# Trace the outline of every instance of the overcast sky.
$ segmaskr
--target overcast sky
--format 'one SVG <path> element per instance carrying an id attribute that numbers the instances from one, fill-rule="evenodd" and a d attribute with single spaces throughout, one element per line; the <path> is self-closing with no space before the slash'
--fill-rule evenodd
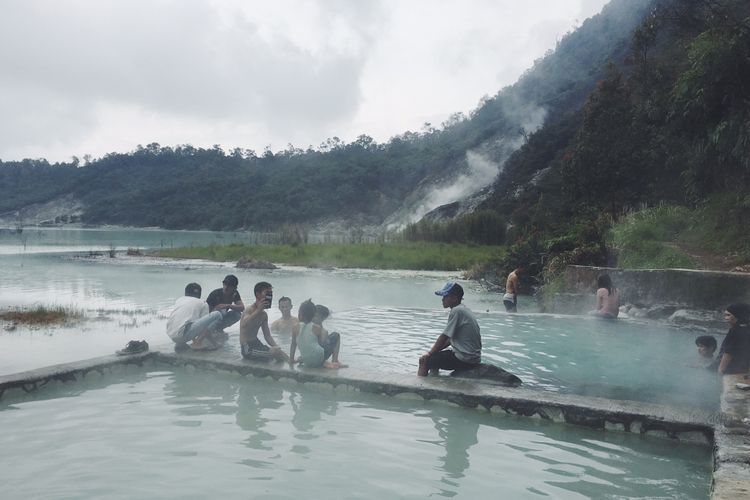
<path id="1" fill-rule="evenodd" d="M 52 161 L 68 161 L 74 155 L 99 157 L 109 152 L 127 152 L 142 144 L 213 146 L 250 148 L 260 153 L 269 145 L 276 152 L 291 143 L 297 147 L 316 146 L 335 135 L 348 142 L 365 133 L 382 142 L 407 130 L 419 131 L 426 121 L 437 126 L 455 111 L 470 112 L 484 95 L 492 95 L 514 81 L 566 33 L 600 10 L 607 0 L 221 0 L 0 0 L 0 159 L 46 158 Z"/>

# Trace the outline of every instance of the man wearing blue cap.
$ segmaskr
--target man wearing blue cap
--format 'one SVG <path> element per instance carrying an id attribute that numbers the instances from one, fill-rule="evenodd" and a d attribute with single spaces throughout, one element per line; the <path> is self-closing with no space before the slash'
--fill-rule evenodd
<path id="1" fill-rule="evenodd" d="M 481 363 L 481 350 L 482 346 L 479 326 L 472 311 L 461 303 L 464 295 L 463 287 L 454 282 L 449 282 L 440 290 L 434 293 L 441 296 L 443 307 L 451 309 L 445 330 L 437 339 L 429 352 L 419 358 L 418 376 L 426 376 L 430 373 L 437 375 L 440 369 L 460 371 L 476 368 Z M 446 349 L 449 345 L 453 349 Z"/>

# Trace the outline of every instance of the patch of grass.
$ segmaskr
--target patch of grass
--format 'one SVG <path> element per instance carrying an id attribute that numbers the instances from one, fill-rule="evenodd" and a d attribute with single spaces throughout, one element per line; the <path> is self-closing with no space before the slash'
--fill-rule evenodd
<path id="1" fill-rule="evenodd" d="M 479 263 L 488 262 L 504 252 L 503 247 L 459 244 L 415 242 L 413 243 L 313 244 L 287 245 L 246 245 L 234 244 L 223 246 L 193 247 L 161 250 L 155 254 L 162 257 L 183 258 L 195 258 L 219 261 L 236 261 L 243 258 L 268 261 L 282 264 L 321 267 L 388 269 L 437 270 L 453 271 L 467 269 Z"/>
<path id="2" fill-rule="evenodd" d="M 74 320 L 80 320 L 84 315 L 79 311 L 74 309 L 62 307 L 56 307 L 38 306 L 32 309 L 24 309 L 22 308 L 0 311 L 0 320 L 21 324 L 25 324 L 37 326 L 65 323 Z"/>
<path id="3" fill-rule="evenodd" d="M 613 226 L 611 233 L 611 243 L 618 255 L 618 267 L 638 269 L 651 268 L 684 268 L 693 269 L 697 267 L 696 262 L 690 257 L 678 249 L 667 244 L 678 240 L 682 234 L 689 230 L 692 217 L 691 211 L 687 208 L 668 205 L 661 205 L 656 207 L 633 213 L 629 215 Z"/>

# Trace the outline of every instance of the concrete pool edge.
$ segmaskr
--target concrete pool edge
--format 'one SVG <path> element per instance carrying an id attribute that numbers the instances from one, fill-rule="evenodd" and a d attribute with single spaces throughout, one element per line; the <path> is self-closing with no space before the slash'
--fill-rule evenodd
<path id="1" fill-rule="evenodd" d="M 714 445 L 714 468 L 711 498 L 718 499 L 750 497 L 750 391 L 741 391 L 735 387 L 741 376 L 724 376 L 724 390 L 721 400 L 721 415 L 700 410 L 688 411 L 663 405 L 543 392 L 533 389 L 504 387 L 474 380 L 434 377 L 420 378 L 406 374 L 385 374 L 349 368 L 340 371 L 291 368 L 284 364 L 250 363 L 233 354 L 220 351 L 174 353 L 170 346 L 141 354 L 124 357 L 108 356 L 48 367 L 0 377 L 0 399 L 34 392 L 40 389 L 125 370 L 168 365 L 227 372 L 239 375 L 293 382 L 305 385 L 339 388 L 408 399 L 441 401 L 469 408 L 478 408 L 497 413 L 523 416 L 586 427 L 604 431 L 628 432 L 640 435 L 673 439 L 688 443 Z"/>

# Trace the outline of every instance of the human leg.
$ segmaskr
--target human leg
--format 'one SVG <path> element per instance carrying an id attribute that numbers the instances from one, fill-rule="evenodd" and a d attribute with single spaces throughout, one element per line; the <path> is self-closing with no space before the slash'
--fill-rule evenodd
<path id="1" fill-rule="evenodd" d="M 222 320 L 222 315 L 220 311 L 215 311 L 204 316 L 193 322 L 187 324 L 183 333 L 183 338 L 184 342 L 188 342 L 194 339 L 208 331 L 215 330 L 220 324 Z"/>
<path id="2" fill-rule="evenodd" d="M 332 356 L 332 362 L 338 362 L 338 354 L 340 346 L 340 335 L 336 332 L 331 332 L 328 336 L 324 345 L 323 344 L 324 352 L 324 359 L 327 359 Z"/>
<path id="3" fill-rule="evenodd" d="M 242 312 L 231 309 L 226 310 L 222 312 L 222 320 L 220 328 L 222 330 L 231 326 L 240 320 Z"/>

